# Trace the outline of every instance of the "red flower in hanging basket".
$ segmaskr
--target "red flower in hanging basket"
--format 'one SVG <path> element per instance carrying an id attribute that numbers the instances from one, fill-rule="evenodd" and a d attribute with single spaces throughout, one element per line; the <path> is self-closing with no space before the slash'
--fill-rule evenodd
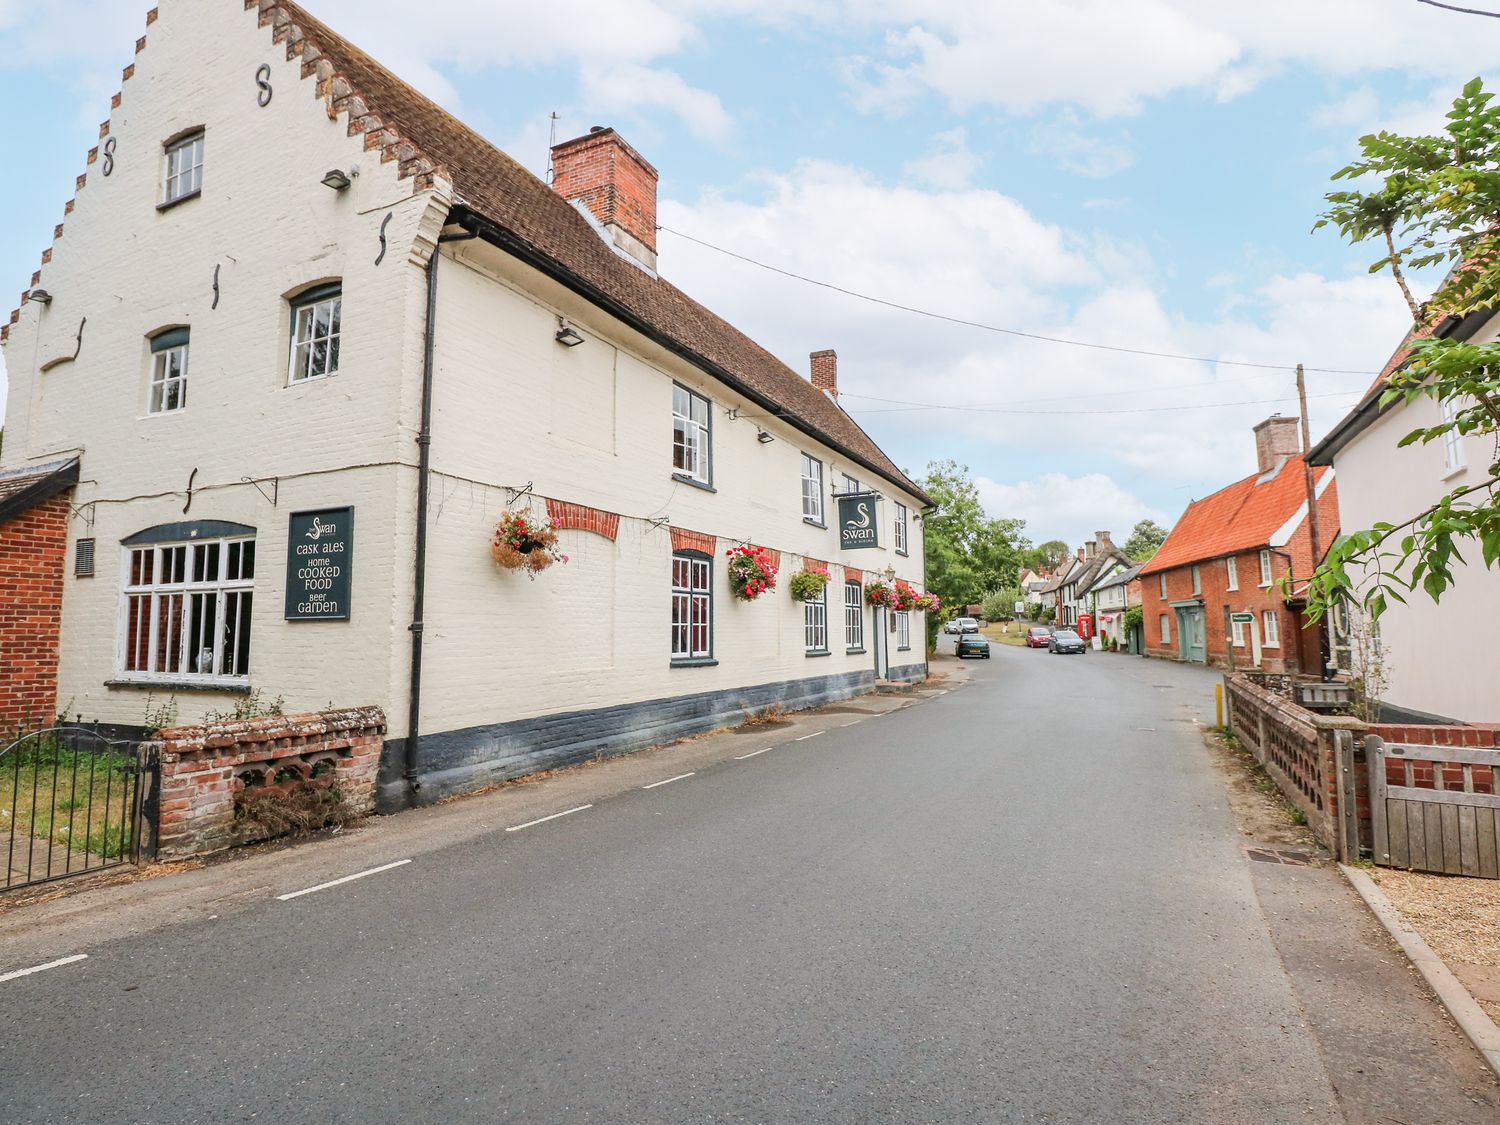
<path id="1" fill-rule="evenodd" d="M 525 570 L 530 578 L 557 562 L 567 563 L 569 559 L 557 547 L 558 537 L 554 520 L 534 526 L 523 513 L 503 512 L 496 527 L 491 546 L 492 557 L 498 566 L 510 570 Z"/>
<path id="2" fill-rule="evenodd" d="M 740 600 L 753 601 L 766 591 L 775 587 L 778 568 L 772 563 L 769 553 L 762 547 L 747 545 L 733 547 L 727 551 L 731 593 Z"/>

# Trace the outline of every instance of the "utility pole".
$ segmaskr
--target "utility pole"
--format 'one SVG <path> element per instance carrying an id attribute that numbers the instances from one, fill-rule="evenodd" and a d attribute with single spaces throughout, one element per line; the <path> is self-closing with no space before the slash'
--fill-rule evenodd
<path id="1" fill-rule="evenodd" d="M 1308 509 L 1311 555 L 1311 564 L 1315 571 L 1322 560 L 1321 545 L 1322 541 L 1318 500 L 1313 469 L 1307 458 L 1310 448 L 1310 430 L 1303 363 L 1296 366 L 1296 382 L 1299 401 L 1304 475 Z M 1326 681 L 1328 676 L 1327 632 L 1325 622 L 1319 622 L 1320 678 Z"/>

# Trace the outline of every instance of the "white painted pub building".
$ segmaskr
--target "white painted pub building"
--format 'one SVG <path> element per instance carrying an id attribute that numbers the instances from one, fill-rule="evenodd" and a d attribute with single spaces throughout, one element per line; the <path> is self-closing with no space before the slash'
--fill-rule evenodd
<path id="1" fill-rule="evenodd" d="M 922 616 L 866 604 L 865 587 L 899 579 L 921 588 L 925 495 L 838 406 L 836 356 L 817 352 L 810 382 L 670 284 L 656 270 L 656 171 L 611 129 L 558 145 L 551 188 L 294 4 L 262 0 L 165 0 L 154 13 L 55 238 L 5 334 L 10 385 L 1 471 L 74 472 L 61 611 L 57 706 L 129 727 L 170 697 L 185 722 L 258 693 L 293 710 L 378 703 L 389 718 L 380 800 L 387 807 L 717 727 L 772 704 L 808 706 L 870 689 L 877 677 L 920 679 L 926 672 Z M 490 548 L 504 512 L 557 529 L 556 562 L 536 574 L 497 566 Z M 760 545 L 780 567 L 777 588 L 750 602 L 731 596 L 726 550 Z M 829 575 L 821 598 L 794 601 L 788 580 L 801 569 Z M 840 529 L 839 500 L 861 500 L 866 525 Z"/>

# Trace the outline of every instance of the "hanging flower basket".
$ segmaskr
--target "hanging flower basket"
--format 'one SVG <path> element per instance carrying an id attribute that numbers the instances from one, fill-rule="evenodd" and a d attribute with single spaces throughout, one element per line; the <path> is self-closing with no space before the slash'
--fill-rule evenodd
<path id="1" fill-rule="evenodd" d="M 775 588 L 778 569 L 772 562 L 765 549 L 757 546 L 737 546 L 727 551 L 731 591 L 736 598 L 745 601 L 755 601 L 762 593 Z"/>
<path id="2" fill-rule="evenodd" d="M 909 611 L 917 606 L 917 600 L 919 596 L 913 587 L 909 583 L 899 580 L 895 584 L 891 605 L 896 611 Z"/>
<path id="3" fill-rule="evenodd" d="M 803 570 L 794 575 L 789 582 L 789 588 L 791 595 L 795 600 L 803 602 L 815 600 L 821 597 L 829 580 L 829 576 L 826 571 L 815 571 Z"/>
<path id="4" fill-rule="evenodd" d="M 527 512 L 503 512 L 495 531 L 491 547 L 492 556 L 497 565 L 506 570 L 524 570 L 532 580 L 537 573 L 548 568 L 555 562 L 568 563 L 569 557 L 557 548 L 558 537 L 554 520 L 535 521 Z"/>
<path id="5" fill-rule="evenodd" d="M 890 586 L 885 583 L 877 581 L 872 581 L 865 586 L 865 597 L 866 603 L 872 606 L 891 606 L 893 592 Z"/>
<path id="6" fill-rule="evenodd" d="M 935 613 L 941 609 L 941 601 L 938 595 L 929 592 L 917 595 L 916 608 L 922 612 Z"/>

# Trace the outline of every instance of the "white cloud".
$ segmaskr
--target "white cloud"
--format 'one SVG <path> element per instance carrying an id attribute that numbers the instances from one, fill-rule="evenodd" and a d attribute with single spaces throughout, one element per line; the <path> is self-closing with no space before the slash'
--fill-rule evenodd
<path id="1" fill-rule="evenodd" d="M 1062 169 L 1093 178 L 1105 178 L 1128 168 L 1134 161 L 1134 155 L 1128 144 L 1106 141 L 1082 128 L 1077 114 L 1070 110 L 1062 112 L 1057 119 L 1040 124 L 1031 130 L 1029 146 L 1033 152 L 1052 156 Z"/>
<path id="2" fill-rule="evenodd" d="M 982 162 L 968 147 L 966 133 L 963 127 L 937 133 L 927 153 L 906 163 L 903 167 L 903 174 L 909 179 L 929 187 L 948 190 L 958 190 L 971 186 Z"/>
<path id="3" fill-rule="evenodd" d="M 705 140 L 724 141 L 732 129 L 731 119 L 715 95 L 690 86 L 678 75 L 670 71 L 631 64 L 587 68 L 581 76 L 582 96 L 589 105 L 610 108 L 625 108 L 636 112 L 646 109 L 665 109 L 676 113 L 695 136 Z"/>
<path id="4" fill-rule="evenodd" d="M 1124 543 L 1137 521 L 1149 518 L 1168 525 L 1178 513 L 1167 515 L 1149 505 L 1102 473 L 1092 473 L 1071 477 L 1063 473 L 1047 473 L 1032 479 L 1005 484 L 981 475 L 974 480 L 981 501 L 990 515 L 1025 519 L 1027 535 L 1035 544 L 1058 538 L 1076 547 L 1082 541 L 1093 538 L 1096 530 L 1107 530 L 1116 543 Z"/>

